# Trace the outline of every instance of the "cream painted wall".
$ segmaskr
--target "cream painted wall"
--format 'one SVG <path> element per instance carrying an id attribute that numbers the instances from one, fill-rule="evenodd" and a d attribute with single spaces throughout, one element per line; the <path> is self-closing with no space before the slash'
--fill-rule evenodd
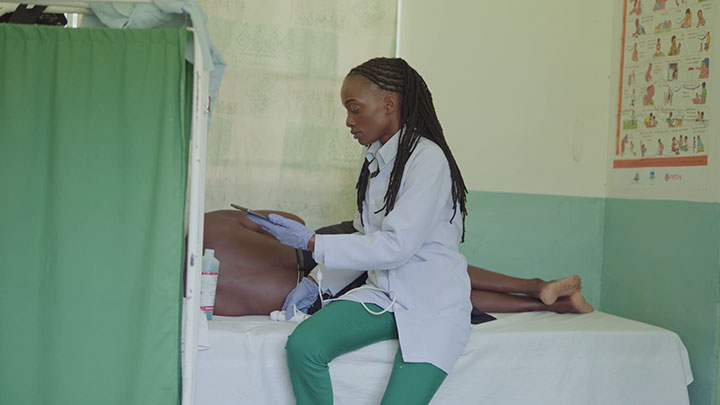
<path id="1" fill-rule="evenodd" d="M 520 0 L 510 2 L 465 0 L 442 2 L 428 0 L 403 0 L 400 7 L 398 53 L 422 74 L 432 92 L 438 114 L 453 152 L 463 171 L 468 188 L 476 190 L 600 197 L 605 195 L 606 169 L 606 149 L 609 126 L 607 113 L 610 103 L 611 41 L 613 3 L 608 1 Z"/>
<path id="2" fill-rule="evenodd" d="M 374 56 L 392 56 L 396 34 L 397 3 L 390 1 L 297 0 L 278 2 L 259 0 L 199 0 L 208 16 L 208 30 L 228 64 L 214 109 L 208 142 L 205 210 L 229 209 L 232 202 L 253 208 L 283 210 L 301 216 L 312 229 L 351 219 L 355 210 L 355 177 L 362 149 L 345 126 L 345 112 L 339 97 L 339 89 L 349 69 Z"/>

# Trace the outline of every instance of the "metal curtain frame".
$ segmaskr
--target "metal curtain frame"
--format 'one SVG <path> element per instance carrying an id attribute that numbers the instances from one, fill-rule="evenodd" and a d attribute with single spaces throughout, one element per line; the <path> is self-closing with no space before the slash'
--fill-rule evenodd
<path id="1" fill-rule="evenodd" d="M 207 124 L 210 107 L 209 88 L 209 76 L 204 67 L 203 54 L 201 50 L 198 36 L 194 34 L 193 105 L 189 175 L 190 189 L 188 234 L 187 263 L 185 314 L 183 314 L 184 330 L 184 354 L 182 368 L 182 405 L 190 405 L 194 404 L 195 390 L 195 376 L 198 348 L 198 311 L 193 309 L 199 307 L 200 285 L 200 277 L 202 269 L 202 255 L 204 219 L 205 170 L 206 166 Z"/>
<path id="2" fill-rule="evenodd" d="M 65 13 L 69 14 L 73 13 L 82 14 L 92 14 L 92 11 L 89 7 L 88 2 L 76 2 L 60 0 L 32 0 L 28 1 L 14 0 L 8 1 L 0 1 L 0 3 L 28 4 L 33 5 L 47 6 L 47 9 L 43 12 L 55 14 Z M 93 2 L 104 3 L 108 2 L 117 3 L 152 3 L 152 0 L 93 0 Z"/>

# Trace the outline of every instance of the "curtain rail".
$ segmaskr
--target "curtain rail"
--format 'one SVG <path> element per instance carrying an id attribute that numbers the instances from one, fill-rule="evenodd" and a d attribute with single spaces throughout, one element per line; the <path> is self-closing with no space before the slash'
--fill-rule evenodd
<path id="1" fill-rule="evenodd" d="M 59 0 L 52 0 L 24 1 L 13 0 L 11 1 L 4 1 L 0 2 L 0 11 L 3 11 L 3 5 L 18 4 L 26 4 L 34 6 L 48 6 L 44 13 L 51 14 L 93 14 L 92 10 L 89 7 L 88 2 L 70 2 Z M 102 3 L 152 3 L 152 0 L 93 0 L 93 2 Z M 9 9 L 5 12 L 10 12 L 14 11 L 14 7 L 13 10 Z"/>
<path id="2" fill-rule="evenodd" d="M 24 4 L 35 5 L 60 5 L 81 6 L 86 7 L 90 2 L 76 2 L 61 0 L 40 0 L 30 1 L 12 0 L 7 1 L 2 1 L 2 3 Z M 94 0 L 91 2 L 99 3 L 152 3 L 152 0 Z"/>

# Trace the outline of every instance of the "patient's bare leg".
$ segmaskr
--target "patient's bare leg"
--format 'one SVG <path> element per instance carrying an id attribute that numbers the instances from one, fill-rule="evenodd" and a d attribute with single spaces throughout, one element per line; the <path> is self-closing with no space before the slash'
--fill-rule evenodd
<path id="1" fill-rule="evenodd" d="M 549 305 L 553 304 L 559 297 L 569 296 L 581 289 L 581 280 L 579 276 L 575 275 L 548 282 L 538 278 L 526 279 L 509 276 L 469 265 L 468 272 L 473 290 L 479 290 L 504 293 L 517 293 L 524 294 L 530 297 L 539 298 L 544 304 Z"/>
<path id="2" fill-rule="evenodd" d="M 525 296 L 479 290 L 473 290 L 471 293 L 471 300 L 474 308 L 484 312 L 517 312 L 540 311 L 550 311 L 560 313 L 588 313 L 593 311 L 593 306 L 586 302 L 582 294 L 578 291 L 568 296 L 559 297 L 552 305 L 547 305 L 537 298 Z"/>

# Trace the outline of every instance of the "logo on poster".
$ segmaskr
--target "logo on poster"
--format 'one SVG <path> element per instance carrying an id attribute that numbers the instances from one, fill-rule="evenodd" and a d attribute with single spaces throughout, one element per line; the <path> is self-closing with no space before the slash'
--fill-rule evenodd
<path id="1" fill-rule="evenodd" d="M 674 174 L 666 173 L 665 176 L 665 180 L 666 182 L 673 181 L 678 181 L 682 180 L 682 175 L 678 174 Z"/>

